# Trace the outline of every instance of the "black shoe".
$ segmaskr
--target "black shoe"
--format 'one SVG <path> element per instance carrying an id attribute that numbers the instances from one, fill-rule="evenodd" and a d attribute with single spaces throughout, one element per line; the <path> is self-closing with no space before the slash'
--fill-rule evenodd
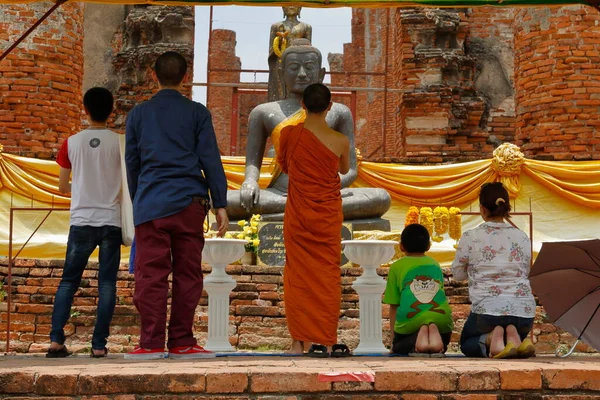
<path id="1" fill-rule="evenodd" d="M 90 357 L 93 358 L 103 358 L 107 357 L 108 353 L 108 349 L 106 347 L 103 349 L 104 353 L 102 354 L 95 354 L 93 349 L 90 350 Z"/>
<path id="2" fill-rule="evenodd" d="M 344 344 L 336 344 L 332 346 L 332 348 L 331 357 L 336 358 L 342 358 L 349 357 L 352 355 L 348 347 Z"/>
<path id="3" fill-rule="evenodd" d="M 308 357 L 319 358 L 328 358 L 329 354 L 326 346 L 318 344 L 312 344 L 307 353 Z"/>
<path id="4" fill-rule="evenodd" d="M 69 356 L 72 355 L 72 352 L 69 352 L 66 346 L 64 344 L 60 349 L 56 350 L 49 349 L 46 355 L 46 358 L 64 358 Z"/>

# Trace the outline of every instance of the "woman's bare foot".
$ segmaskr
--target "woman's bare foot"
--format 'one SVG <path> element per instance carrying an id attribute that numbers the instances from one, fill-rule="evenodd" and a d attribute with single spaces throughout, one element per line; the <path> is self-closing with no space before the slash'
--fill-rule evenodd
<path id="1" fill-rule="evenodd" d="M 506 342 L 509 343 L 513 343 L 517 348 L 521 343 L 521 341 L 520 336 L 515 326 L 511 325 L 508 325 L 506 329 Z"/>
<path id="2" fill-rule="evenodd" d="M 488 336 L 486 345 L 487 343 L 489 350 L 489 356 L 492 357 L 498 354 L 503 351 L 505 346 L 504 339 L 504 329 L 498 325 Z"/>
<path id="3" fill-rule="evenodd" d="M 427 325 L 425 325 L 420 327 L 415 345 L 415 351 L 418 353 L 429 353 L 430 346 L 429 339 L 429 329 Z"/>
<path id="4" fill-rule="evenodd" d="M 286 351 L 286 354 L 303 354 L 304 352 L 304 344 L 302 341 L 294 340 L 293 338 L 292 344 L 290 350 Z"/>
<path id="5" fill-rule="evenodd" d="M 428 336 L 429 342 L 429 353 L 444 353 L 444 345 L 440 334 L 438 328 L 435 324 L 429 324 L 429 332 Z"/>

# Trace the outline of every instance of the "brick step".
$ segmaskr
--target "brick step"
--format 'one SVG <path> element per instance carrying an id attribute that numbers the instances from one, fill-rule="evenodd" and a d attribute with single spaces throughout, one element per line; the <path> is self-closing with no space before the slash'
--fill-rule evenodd
<path id="1" fill-rule="evenodd" d="M 550 400 L 571 399 L 586 400 L 597 399 L 600 393 L 600 356 L 576 357 L 563 360 L 552 357 L 542 357 L 526 360 L 485 360 L 450 357 L 443 359 L 419 359 L 400 357 L 354 357 L 346 359 L 313 359 L 306 357 L 220 357 L 215 359 L 186 361 L 175 360 L 129 361 L 118 355 L 110 355 L 107 360 L 76 356 L 65 359 L 51 360 L 34 356 L 0 356 L 0 398 L 19 399 L 54 399 L 113 399 L 117 400 L 184 399 L 245 399 L 298 400 L 321 398 L 340 400 L 351 399 L 444 400 L 457 399 L 468 400 L 517 399 Z M 367 373 L 373 377 L 373 382 L 331 381 L 337 379 L 336 373 Z"/>

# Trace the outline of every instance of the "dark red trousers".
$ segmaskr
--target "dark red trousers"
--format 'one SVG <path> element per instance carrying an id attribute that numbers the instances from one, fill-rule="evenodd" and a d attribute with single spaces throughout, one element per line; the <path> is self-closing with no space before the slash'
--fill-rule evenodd
<path id="1" fill-rule="evenodd" d="M 134 303 L 141 316 L 141 327 L 140 346 L 144 348 L 164 348 L 165 338 L 169 284 L 168 278 L 171 271 L 173 283 L 167 347 L 192 346 L 197 343 L 193 333 L 193 323 L 196 309 L 203 290 L 203 278 L 201 266 L 201 258 L 204 245 L 203 224 L 206 213 L 205 207 L 197 203 L 193 203 L 177 214 L 144 223 L 135 227 L 136 246 L 135 263 L 135 282 Z"/>

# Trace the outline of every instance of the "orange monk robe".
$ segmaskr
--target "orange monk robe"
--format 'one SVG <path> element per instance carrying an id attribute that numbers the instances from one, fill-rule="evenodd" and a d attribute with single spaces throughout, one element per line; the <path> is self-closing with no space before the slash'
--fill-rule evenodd
<path id="1" fill-rule="evenodd" d="M 284 290 L 286 318 L 291 336 L 296 340 L 333 346 L 337 341 L 337 330 L 341 301 L 341 276 L 340 272 L 341 250 L 341 227 L 343 222 L 342 203 L 340 192 L 341 186 L 339 174 L 339 158 L 326 147 L 311 131 L 304 129 L 303 124 L 285 127 L 282 131 L 278 155 L 278 162 L 282 170 L 289 175 L 288 195 L 284 216 L 284 240 L 286 251 L 286 262 L 284 270 Z"/>
<path id="2" fill-rule="evenodd" d="M 303 123 L 306 117 L 306 111 L 302 108 L 278 124 L 273 130 L 271 134 L 271 138 L 276 154 L 279 154 L 280 142 L 281 133 L 286 127 L 296 125 Z M 272 187 L 275 182 L 282 172 L 281 168 L 277 161 L 277 158 L 274 158 L 270 166 L 271 179 L 268 187 Z"/>

